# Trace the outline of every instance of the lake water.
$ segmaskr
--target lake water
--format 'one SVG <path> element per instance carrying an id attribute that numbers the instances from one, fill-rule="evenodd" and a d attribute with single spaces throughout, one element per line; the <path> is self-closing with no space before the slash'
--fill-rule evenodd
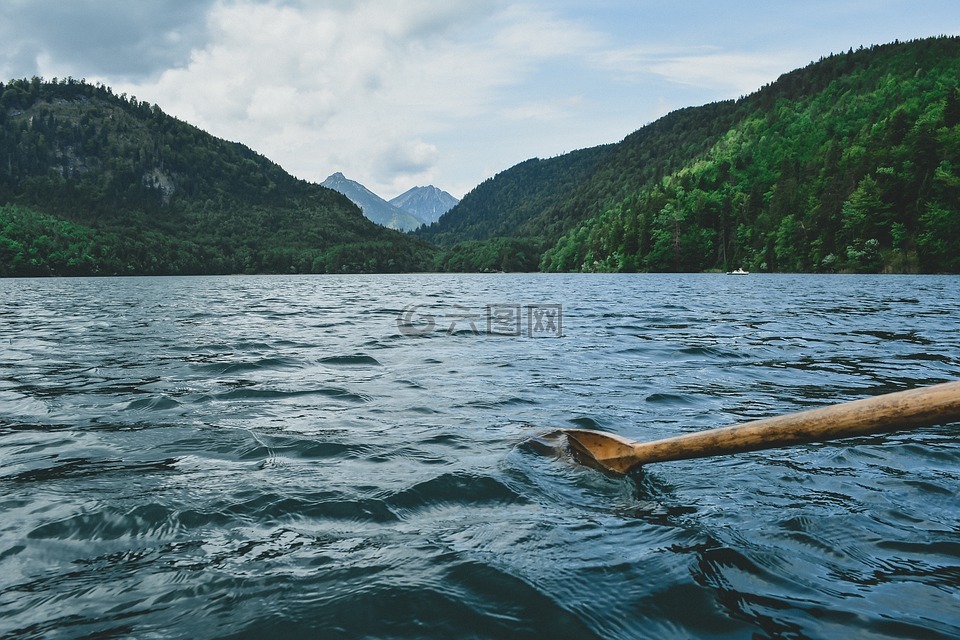
<path id="1" fill-rule="evenodd" d="M 524 445 L 528 439 L 559 427 L 598 428 L 645 440 L 960 378 L 960 281 L 957 277 L 722 275 L 406 275 L 0 280 L 0 637 L 32 638 L 960 638 L 960 425 L 937 426 L 904 433 L 709 459 L 649 465 L 637 478 L 614 479 Z"/>

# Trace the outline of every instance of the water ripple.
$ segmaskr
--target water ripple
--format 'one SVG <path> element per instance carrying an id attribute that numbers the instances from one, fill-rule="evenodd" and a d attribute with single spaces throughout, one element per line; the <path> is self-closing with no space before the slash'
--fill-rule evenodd
<path id="1" fill-rule="evenodd" d="M 30 638 L 123 637 L 258 637 L 709 638 L 960 637 L 957 590 L 960 579 L 960 456 L 955 425 L 721 458 L 651 465 L 633 478 L 610 478 L 576 464 L 564 450 L 541 450 L 523 443 L 557 427 L 600 429 L 649 440 L 960 377 L 960 291 L 954 277 L 630 275 L 461 275 L 0 280 L 0 456 L 0 636 Z M 504 304 L 563 304 L 563 338 L 495 337 L 459 324 L 448 334 L 449 315 Z M 402 335 L 396 319 L 411 303 L 445 321 L 419 338 Z"/>

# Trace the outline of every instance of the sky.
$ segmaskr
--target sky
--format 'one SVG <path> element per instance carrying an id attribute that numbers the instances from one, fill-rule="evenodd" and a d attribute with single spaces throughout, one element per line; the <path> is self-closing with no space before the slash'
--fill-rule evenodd
<path id="1" fill-rule="evenodd" d="M 298 177 L 317 183 L 338 170 L 388 199 L 414 186 L 434 185 L 459 198 L 489 177 L 531 157 L 549 158 L 578 149 L 614 142 L 675 109 L 748 95 L 784 73 L 850 48 L 941 35 L 960 35 L 960 3 L 956 0 L 525 0 L 0 0 L 0 79 L 80 77 L 160 106 L 165 112 L 221 138 L 246 144 Z"/>

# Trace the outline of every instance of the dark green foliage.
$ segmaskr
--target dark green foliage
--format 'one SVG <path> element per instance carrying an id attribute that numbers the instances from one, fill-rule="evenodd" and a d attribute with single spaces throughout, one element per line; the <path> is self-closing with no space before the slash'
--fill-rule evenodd
<path id="1" fill-rule="evenodd" d="M 684 167 L 607 207 L 566 233 L 544 256 L 541 265 L 544 270 L 689 271 L 743 267 L 765 271 L 837 271 L 860 272 L 897 271 L 960 272 L 960 111 L 957 104 L 960 75 L 960 38 L 939 38 L 884 46 L 829 58 L 783 77 L 778 82 L 736 103 L 736 122 L 706 152 L 691 157 Z"/>
<path id="2" fill-rule="evenodd" d="M 617 202 L 684 164 L 693 155 L 705 152 L 718 137 L 728 130 L 737 113 L 734 103 L 721 103 L 676 111 L 632 134 L 620 143 L 583 150 L 546 160 L 534 159 L 526 161 L 486 181 L 465 196 L 461 202 L 436 223 L 416 233 L 445 247 L 460 242 L 510 236 L 537 239 L 542 242 L 553 243 L 567 230 L 578 224 L 592 213 Z"/>
<path id="3" fill-rule="evenodd" d="M 510 235 L 545 242 L 549 247 L 539 263 L 543 270 L 682 271 L 745 268 L 772 271 L 960 271 L 960 39 L 943 37 L 874 47 L 832 56 L 789 74 L 745 98 L 676 111 L 643 128 L 612 147 L 581 152 L 591 162 L 578 164 L 570 157 L 524 163 L 502 173 L 470 193 L 428 233 L 445 244 Z"/>
<path id="4" fill-rule="evenodd" d="M 694 271 L 742 267 L 763 271 L 960 271 L 960 39 L 943 37 L 836 54 L 784 76 L 749 97 L 674 112 L 614 144 L 544 160 L 529 160 L 482 183 L 440 221 L 416 234 L 446 248 L 441 252 L 422 242 L 372 225 L 342 195 L 295 179 L 242 145 L 224 142 L 163 114 L 158 108 L 78 81 L 16 81 L 0 88 L 0 202 L 22 207 L 3 209 L 0 274 L 404 271 L 435 269 L 459 271 L 591 270 L 602 271 Z"/>
<path id="5" fill-rule="evenodd" d="M 164 114 L 159 108 L 74 79 L 46 83 L 36 78 L 0 85 L 0 202 L 21 206 L 4 208 L 0 233 L 0 275 L 179 274 L 254 272 L 301 272 L 388 271 L 427 269 L 433 264 L 434 250 L 424 243 L 369 223 L 352 203 L 334 191 L 296 179 L 276 165 L 243 145 L 226 142 Z M 357 257 L 357 251 L 370 251 L 370 256 Z"/>
<path id="6" fill-rule="evenodd" d="M 580 182 L 586 179 L 600 162 L 606 159 L 612 150 L 609 145 L 575 152 L 547 160 L 533 159 L 524 162 L 485 181 L 465 196 L 463 200 L 437 222 L 416 231 L 416 235 L 439 245 L 449 247 L 461 242 L 481 240 L 499 237 L 533 235 L 542 236 L 542 230 L 530 223 L 546 209 L 568 198 Z"/>
<path id="7" fill-rule="evenodd" d="M 540 257 L 545 248 L 543 240 L 523 238 L 494 238 L 486 241 L 468 241 L 460 243 L 438 255 L 437 269 L 442 271 L 461 272 L 533 272 L 538 270 Z"/>

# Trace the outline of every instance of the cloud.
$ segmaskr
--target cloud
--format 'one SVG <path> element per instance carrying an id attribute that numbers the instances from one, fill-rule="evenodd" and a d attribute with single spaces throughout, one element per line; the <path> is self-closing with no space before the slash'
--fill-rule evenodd
<path id="1" fill-rule="evenodd" d="M 546 61 L 584 51 L 596 36 L 545 11 L 488 0 L 439 3 L 429 0 L 362 0 L 318 3 L 237 1 L 215 3 L 205 20 L 206 35 L 185 64 L 169 68 L 152 80 L 113 87 L 158 104 L 167 111 L 218 136 L 244 142 L 304 178 L 317 181 L 338 170 L 376 189 L 393 189 L 400 178 L 427 182 L 451 145 L 452 134 L 466 123 L 483 121 L 495 127 L 498 118 L 507 118 L 508 91 L 521 86 Z"/>
<path id="2" fill-rule="evenodd" d="M 245 143 L 300 177 L 317 182 L 338 170 L 385 195 L 431 181 L 454 193 L 464 193 L 494 172 L 533 156 L 544 156 L 621 138 L 654 114 L 653 108 L 639 106 L 631 93 L 650 79 L 681 84 L 735 85 L 737 91 L 751 91 L 771 78 L 757 59 L 716 50 L 650 52 L 633 47 L 568 12 L 563 3 L 499 0 L 323 0 L 153 0 L 145 3 L 122 0 L 9 0 L 0 6 L 0 47 L 12 68 L 33 70 L 25 75 L 86 77 L 161 106 L 167 112 L 223 138 Z"/>
<path id="3" fill-rule="evenodd" d="M 601 52 L 596 58 L 599 64 L 619 74 L 626 80 L 632 82 L 650 81 L 651 76 L 657 76 L 671 83 L 715 92 L 726 97 L 733 97 L 749 94 L 775 79 L 781 74 L 802 64 L 803 55 L 788 51 L 753 53 L 701 46 L 686 49 L 682 51 L 670 48 L 661 50 L 630 47 Z"/>
<path id="4" fill-rule="evenodd" d="M 432 168 L 436 163 L 439 157 L 439 151 L 436 146 L 419 140 L 414 140 L 395 144 L 383 151 L 376 160 L 376 169 L 382 173 L 389 175 L 401 174 L 405 176 L 413 176 L 422 174 Z"/>
<path id="5" fill-rule="evenodd" d="M 166 0 L 162 2 L 133 2 L 121 0 L 9 0 L 0 4 L 0 61 L 0 72 L 6 78 L 29 75 L 86 77 L 93 75 L 107 76 L 116 81 L 139 79 L 187 62 L 192 49 L 203 44 L 204 18 L 214 0 Z"/>
<path id="6" fill-rule="evenodd" d="M 556 100 L 517 104 L 509 107 L 502 111 L 503 116 L 509 120 L 535 122 L 560 121 L 568 118 L 579 111 L 586 103 L 582 95 L 575 95 Z"/>
<path id="7" fill-rule="evenodd" d="M 605 39 L 602 34 L 544 9 L 530 5 L 513 5 L 506 8 L 497 18 L 498 28 L 493 45 L 514 55 L 517 61 L 546 59 L 558 57 L 576 57 L 583 53 L 601 46 Z"/>
<path id="8" fill-rule="evenodd" d="M 957 28 L 939 26 L 952 4 L 939 0 L 939 9 L 920 13 L 906 0 L 888 0 L 875 6 L 860 0 L 816 0 L 814 7 L 734 2 L 701 3 L 693 16 L 686 3 L 550 0 L 129 0 L 1 0 L 0 5 L 0 79 L 29 76 L 87 78 L 151 103 L 220 137 L 245 143 L 301 178 L 317 181 L 338 170 L 388 197 L 416 184 L 434 183 L 458 196 L 516 162 L 617 140 L 673 109 L 751 93 L 786 72 L 833 50 L 915 34 Z"/>

